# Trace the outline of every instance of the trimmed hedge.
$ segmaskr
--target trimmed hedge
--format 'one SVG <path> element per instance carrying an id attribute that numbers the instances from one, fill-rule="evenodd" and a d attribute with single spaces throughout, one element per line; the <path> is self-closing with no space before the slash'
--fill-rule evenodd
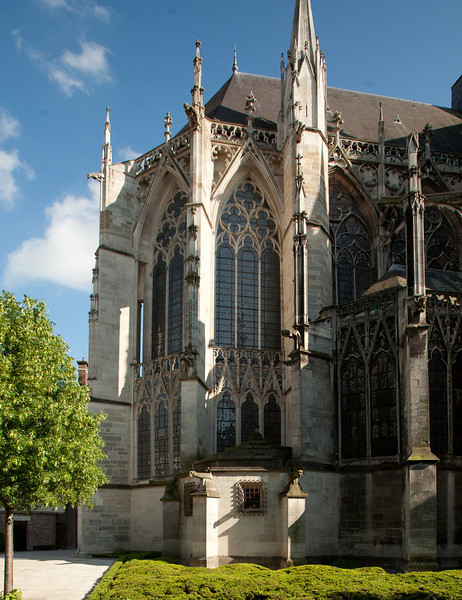
<path id="1" fill-rule="evenodd" d="M 223 566 L 213 570 L 185 567 L 166 560 L 140 560 L 126 558 L 114 564 L 88 600 L 144 600 L 148 599 L 193 600 L 209 599 L 222 600 L 462 600 L 462 571 L 420 572 L 392 575 L 377 567 L 346 569 L 328 566 L 310 565 L 289 568 L 275 571 L 254 564 L 235 564 Z"/>

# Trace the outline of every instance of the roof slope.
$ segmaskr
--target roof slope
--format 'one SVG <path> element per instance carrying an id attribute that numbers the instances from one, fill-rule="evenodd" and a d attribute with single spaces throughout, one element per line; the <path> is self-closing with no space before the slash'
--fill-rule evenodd
<path id="1" fill-rule="evenodd" d="M 343 120 L 342 135 L 361 140 L 378 141 L 379 102 L 382 102 L 385 125 L 386 143 L 405 146 L 407 135 L 414 131 L 421 132 L 428 122 L 433 128 L 432 149 L 462 154 L 462 112 L 418 102 L 335 88 L 328 88 L 328 121 L 336 110 L 341 112 Z M 236 72 L 209 101 L 206 105 L 206 116 L 214 120 L 244 125 L 246 121 L 245 104 L 246 98 L 252 91 L 256 99 L 255 126 L 263 128 L 276 129 L 280 104 L 280 79 Z"/>

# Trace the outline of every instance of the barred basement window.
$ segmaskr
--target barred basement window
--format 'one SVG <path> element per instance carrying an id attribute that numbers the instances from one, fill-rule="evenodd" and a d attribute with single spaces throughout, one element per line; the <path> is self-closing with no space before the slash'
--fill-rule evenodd
<path id="1" fill-rule="evenodd" d="M 192 482 L 184 483 L 183 492 L 183 512 L 184 516 L 193 516 L 193 503 L 192 494 L 196 491 L 197 487 L 196 483 Z"/>
<path id="2" fill-rule="evenodd" d="M 264 482 L 260 481 L 239 481 L 236 485 L 236 502 L 237 512 L 240 514 L 261 514 L 265 513 L 267 509 L 266 498 L 266 487 Z"/>

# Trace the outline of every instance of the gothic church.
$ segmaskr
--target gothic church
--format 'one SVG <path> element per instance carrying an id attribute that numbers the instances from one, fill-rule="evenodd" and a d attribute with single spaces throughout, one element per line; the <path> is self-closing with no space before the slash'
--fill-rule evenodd
<path id="1" fill-rule="evenodd" d="M 187 125 L 172 138 L 170 116 L 165 117 L 165 142 L 134 160 L 112 164 L 109 110 L 107 114 L 101 171 L 91 175 L 101 181 L 101 221 L 91 301 L 89 370 L 90 410 L 107 413 L 102 426 L 108 458 L 104 465 L 111 483 L 97 492 L 93 511 L 80 511 L 79 550 L 86 553 L 125 549 L 157 550 L 190 564 L 212 567 L 234 561 L 250 561 L 273 566 L 347 558 L 410 569 L 462 566 L 462 77 L 454 84 L 451 108 L 326 87 L 326 64 L 314 31 L 310 0 L 296 0 L 290 46 L 277 78 L 240 73 L 235 61 L 232 75 L 205 105 L 201 83 L 202 60 L 197 42 L 191 104 L 185 104 Z"/>

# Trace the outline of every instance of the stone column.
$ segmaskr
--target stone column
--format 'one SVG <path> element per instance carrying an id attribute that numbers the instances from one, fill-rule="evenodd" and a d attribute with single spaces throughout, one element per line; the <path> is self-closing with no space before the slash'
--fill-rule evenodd
<path id="1" fill-rule="evenodd" d="M 281 519 L 281 537 L 282 541 L 281 556 L 286 562 L 287 566 L 291 566 L 295 564 L 302 564 L 306 562 L 305 541 L 305 508 L 307 495 L 301 488 L 299 482 L 299 478 L 303 473 L 302 469 L 291 474 L 291 480 L 287 488 L 281 495 L 281 505 L 282 510 Z"/>

